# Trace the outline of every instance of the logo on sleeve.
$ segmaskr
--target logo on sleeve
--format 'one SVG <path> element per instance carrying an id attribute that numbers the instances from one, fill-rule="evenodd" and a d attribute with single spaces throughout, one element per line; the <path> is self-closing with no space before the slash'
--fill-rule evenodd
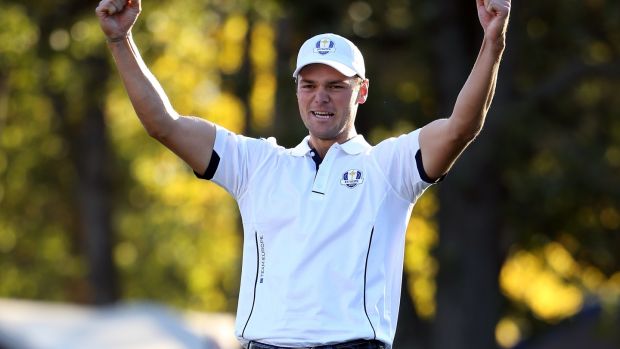
<path id="1" fill-rule="evenodd" d="M 364 179 L 361 171 L 354 169 L 353 169 L 346 171 L 342 176 L 342 178 L 340 182 L 341 184 L 346 186 L 349 188 L 353 188 L 357 186 L 358 184 L 362 184 Z"/>

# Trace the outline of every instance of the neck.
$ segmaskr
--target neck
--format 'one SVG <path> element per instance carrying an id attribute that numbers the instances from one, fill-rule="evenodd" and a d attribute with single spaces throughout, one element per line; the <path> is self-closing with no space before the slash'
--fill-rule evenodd
<path id="1" fill-rule="evenodd" d="M 337 143 L 341 144 L 346 142 L 357 135 L 357 132 L 352 132 L 346 136 L 348 137 L 342 137 L 342 140 L 336 139 L 321 139 L 310 135 L 309 143 L 310 147 L 314 149 L 318 153 L 321 158 L 324 158 L 329 149 L 333 144 Z"/>

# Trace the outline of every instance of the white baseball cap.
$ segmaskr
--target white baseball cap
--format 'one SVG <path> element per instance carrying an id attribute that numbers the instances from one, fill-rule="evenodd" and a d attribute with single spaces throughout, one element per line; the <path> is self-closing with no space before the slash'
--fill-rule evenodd
<path id="1" fill-rule="evenodd" d="M 329 65 L 346 76 L 351 77 L 358 75 L 365 80 L 365 68 L 363 56 L 358 48 L 349 40 L 339 35 L 331 33 L 326 33 L 317 35 L 307 40 L 301 47 L 298 54 L 296 68 L 292 76 L 296 78 L 303 67 L 309 64 L 317 63 Z"/>

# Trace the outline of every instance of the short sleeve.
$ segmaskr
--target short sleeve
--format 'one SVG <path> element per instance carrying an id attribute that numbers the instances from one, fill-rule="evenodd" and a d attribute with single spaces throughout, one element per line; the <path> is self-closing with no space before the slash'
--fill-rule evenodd
<path id="1" fill-rule="evenodd" d="M 423 168 L 420 148 L 419 143 L 419 136 L 420 128 L 412 132 L 396 137 L 386 139 L 375 146 L 372 151 L 373 155 L 379 166 L 384 172 L 385 178 L 402 198 L 414 203 L 420 195 L 431 185 L 443 179 L 433 180 L 427 176 Z"/>
<path id="2" fill-rule="evenodd" d="M 198 177 L 209 179 L 222 187 L 226 190 L 235 198 L 239 198 L 245 191 L 252 174 L 256 172 L 256 168 L 265 162 L 271 154 L 275 153 L 276 146 L 273 143 L 263 139 L 256 139 L 236 134 L 216 124 L 216 134 L 213 152 L 211 159 L 206 172 L 208 176 L 200 176 Z"/>

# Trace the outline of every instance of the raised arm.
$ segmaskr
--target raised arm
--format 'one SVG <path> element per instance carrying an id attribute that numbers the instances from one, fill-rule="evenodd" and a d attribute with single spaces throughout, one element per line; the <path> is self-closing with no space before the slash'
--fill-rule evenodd
<path id="1" fill-rule="evenodd" d="M 420 133 L 420 144 L 425 172 L 432 178 L 437 178 L 446 173 L 469 143 L 475 138 L 482 128 L 494 94 L 500 62 L 505 45 L 506 32 L 509 19 L 511 0 L 476 0 L 479 20 L 484 31 L 484 37 L 479 54 L 470 74 L 458 96 L 452 113 L 449 118 L 436 120 L 425 126 Z"/>
<path id="2" fill-rule="evenodd" d="M 202 118 L 182 116 L 175 111 L 160 84 L 150 71 L 142 59 L 131 35 L 131 30 L 141 11 L 141 5 L 140 0 L 102 0 L 96 9 L 101 28 L 107 38 L 107 42 L 134 109 L 149 135 L 156 139 L 170 149 L 191 166 L 193 170 L 201 174 L 205 171 L 210 160 L 215 138 L 215 126 Z"/>

